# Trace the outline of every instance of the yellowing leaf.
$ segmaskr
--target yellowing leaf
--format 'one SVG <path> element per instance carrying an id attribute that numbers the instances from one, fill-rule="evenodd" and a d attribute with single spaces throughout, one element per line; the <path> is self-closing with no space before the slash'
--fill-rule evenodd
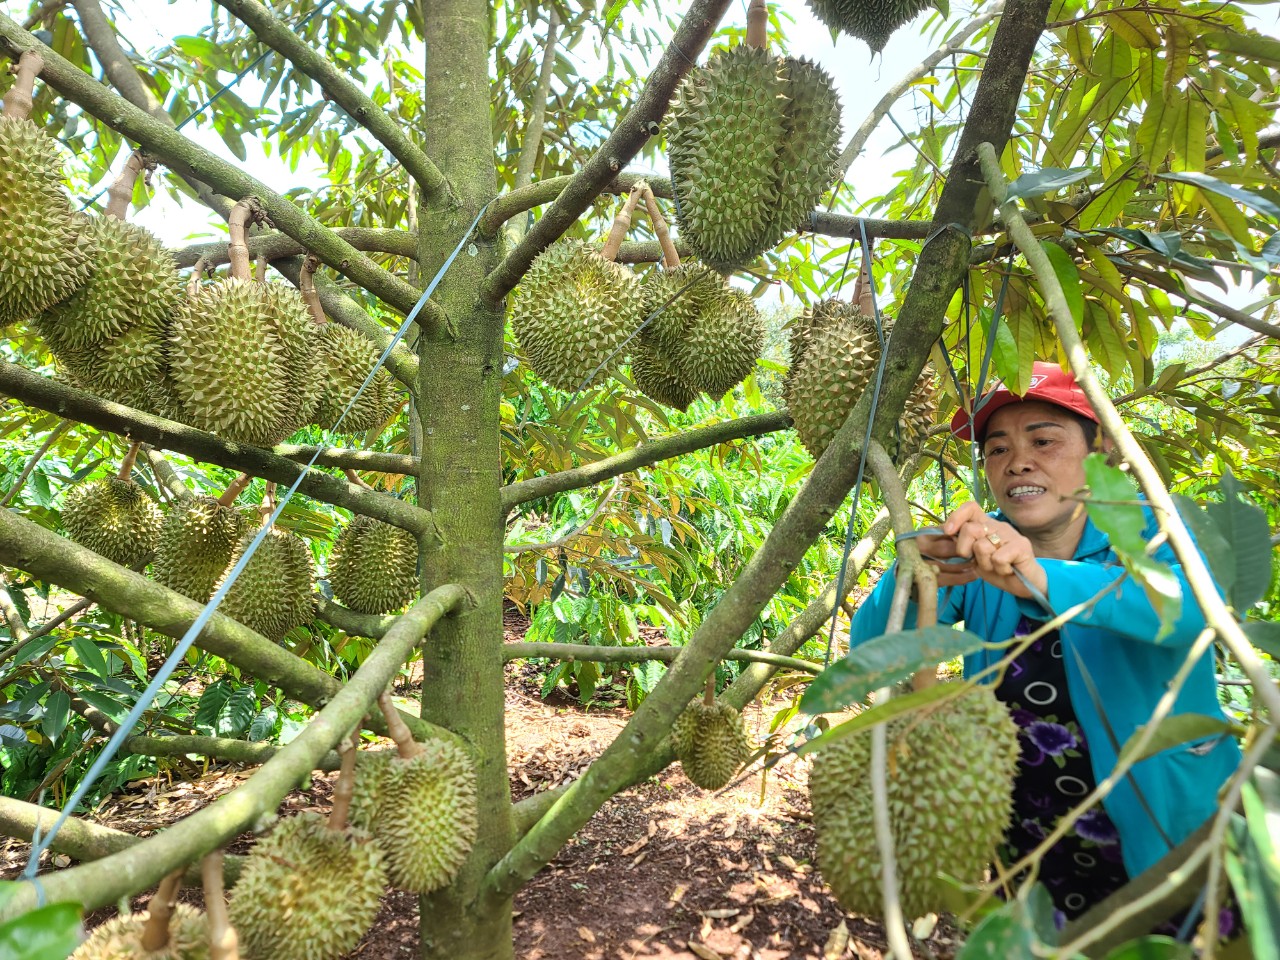
<path id="1" fill-rule="evenodd" d="M 1160 35 L 1146 13 L 1134 10 L 1115 10 L 1108 13 L 1107 23 L 1118 36 L 1132 47 L 1156 49 L 1162 45 Z"/>
<path id="2" fill-rule="evenodd" d="M 1258 130 L 1270 122 L 1270 112 L 1256 102 L 1228 87 L 1225 91 L 1227 104 L 1238 128 L 1247 163 L 1251 164 L 1256 162 L 1258 146 Z"/>
<path id="3" fill-rule="evenodd" d="M 1077 223 L 1081 230 L 1089 230 L 1112 225 L 1118 222 L 1125 206 L 1138 188 L 1138 178 L 1135 172 L 1137 161 L 1130 161 L 1123 166 L 1102 188 L 1089 202 L 1078 217 Z"/>
<path id="4" fill-rule="evenodd" d="M 1186 77 L 1191 45 L 1191 35 L 1177 20 L 1171 20 L 1164 24 L 1165 59 L 1168 81 L 1172 86 L 1178 84 Z"/>
<path id="5" fill-rule="evenodd" d="M 1212 219 L 1218 227 L 1234 239 L 1246 244 L 1251 244 L 1247 220 L 1237 205 L 1229 199 L 1209 191 L 1193 188 Z"/>
<path id="6" fill-rule="evenodd" d="M 1162 75 L 1144 58 L 1144 66 L 1139 70 L 1141 91 L 1146 99 L 1146 107 L 1135 136 L 1135 143 L 1148 169 L 1153 170 L 1161 165 L 1168 153 L 1173 134 L 1173 109 L 1166 98 Z M 1177 96 L 1186 96 L 1180 92 L 1175 91 Z"/>
<path id="7" fill-rule="evenodd" d="M 1089 259 L 1095 273 L 1082 273 L 1082 277 L 1118 301 L 1127 302 L 1128 298 L 1124 290 L 1124 281 L 1115 265 L 1110 261 L 1102 248 L 1089 244 L 1080 244 L 1079 247 Z"/>

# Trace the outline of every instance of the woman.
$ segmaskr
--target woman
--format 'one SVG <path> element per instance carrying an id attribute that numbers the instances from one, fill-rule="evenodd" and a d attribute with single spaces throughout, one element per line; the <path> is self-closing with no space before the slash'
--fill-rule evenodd
<path id="1" fill-rule="evenodd" d="M 1028 391 L 1020 397 L 1001 384 L 980 399 L 973 414 L 958 411 L 951 424 L 955 436 L 979 441 L 989 486 L 999 511 L 988 516 L 975 502 L 962 505 L 942 524 L 943 536 L 918 538 L 922 554 L 931 558 L 968 557 L 969 565 L 939 565 L 939 622 L 957 623 L 993 642 L 1028 634 L 1059 613 L 1097 597 L 1097 601 L 1060 629 L 1038 640 L 1009 666 L 995 691 L 1020 727 L 1022 748 L 1006 855 L 1016 859 L 1035 848 L 1056 822 L 1113 769 L 1119 748 L 1147 721 L 1205 623 L 1167 544 L 1153 554 L 1172 568 L 1182 585 L 1182 611 L 1172 630 L 1161 637 L 1161 624 L 1141 586 L 1126 576 L 1104 534 L 1095 527 L 1075 495 L 1085 485 L 1084 460 L 1098 440 L 1098 419 L 1073 376 L 1051 363 L 1036 362 Z M 1217 791 L 1239 763 L 1239 749 L 1231 737 L 1177 746 L 1145 760 L 1044 856 L 1039 873 L 1064 920 L 1076 917 L 1152 865 L 1217 811 Z M 1171 712 L 1220 715 L 1212 654 L 1199 657 Z M 884 576 L 852 620 L 853 645 L 883 633 L 893 593 L 894 575 Z M 965 675 L 972 675 L 1000 661 L 1003 650 L 984 650 L 965 658 Z M 1145 539 L 1155 536 L 1157 525 L 1148 509 Z"/>

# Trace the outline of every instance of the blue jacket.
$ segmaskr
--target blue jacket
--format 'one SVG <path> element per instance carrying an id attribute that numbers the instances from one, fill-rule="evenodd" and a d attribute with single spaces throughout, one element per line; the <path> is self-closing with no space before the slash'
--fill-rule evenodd
<path id="1" fill-rule="evenodd" d="M 1158 641 L 1159 619 L 1138 583 L 1126 576 L 1106 536 L 1088 520 L 1073 560 L 1041 559 L 1049 583 L 1048 600 L 1058 613 L 1089 599 L 1121 580 L 1102 600 L 1060 629 L 1068 693 L 1090 752 L 1095 779 L 1100 783 L 1113 768 L 1117 755 L 1095 703 L 1100 703 L 1120 747 L 1147 720 L 1184 660 L 1185 653 L 1206 624 L 1169 546 L 1162 545 L 1153 557 L 1171 565 L 1182 586 L 1181 614 L 1172 631 Z M 1177 745 L 1132 767 L 1141 798 L 1128 777 L 1122 780 L 1102 803 L 1120 833 L 1124 863 L 1130 877 L 1137 877 L 1218 810 L 1217 791 L 1238 765 L 1241 753 L 1233 737 Z M 1018 598 L 981 580 L 939 591 L 939 623 L 964 623 L 967 629 L 992 642 L 1011 638 L 1022 614 L 1041 621 L 1049 618 L 1036 601 Z M 1216 717 L 1224 715 L 1218 701 L 1212 649 L 1198 660 L 1173 706 L 1172 714 L 1197 713 Z M 890 570 L 860 607 L 851 624 L 851 647 L 884 633 L 895 581 Z M 999 661 L 1003 651 L 985 649 L 964 658 L 965 676 L 971 676 Z M 1144 536 L 1148 541 L 1158 529 L 1150 510 Z M 914 626 L 916 609 L 912 603 L 906 626 Z"/>

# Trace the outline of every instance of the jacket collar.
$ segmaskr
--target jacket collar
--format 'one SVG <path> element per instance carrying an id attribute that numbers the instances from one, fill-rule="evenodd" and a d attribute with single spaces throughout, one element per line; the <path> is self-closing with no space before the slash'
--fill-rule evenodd
<path id="1" fill-rule="evenodd" d="M 1094 524 L 1091 518 L 1086 515 L 1086 523 L 1079 542 L 1073 555 L 1073 560 L 1085 560 L 1100 554 L 1107 554 L 1110 550 L 1109 537 Z M 993 514 L 994 518 L 1003 522 L 1012 523 L 1002 512 L 998 510 Z"/>

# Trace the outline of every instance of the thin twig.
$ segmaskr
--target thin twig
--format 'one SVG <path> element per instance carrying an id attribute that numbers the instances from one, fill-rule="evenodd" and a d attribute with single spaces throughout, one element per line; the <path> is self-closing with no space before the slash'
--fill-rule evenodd
<path id="1" fill-rule="evenodd" d="M 504 553 L 515 554 L 534 551 L 545 551 L 557 549 L 566 545 L 593 525 L 599 518 L 608 505 L 610 501 L 620 488 L 622 477 L 618 477 L 600 500 L 593 512 L 583 523 L 567 533 L 549 542 L 530 544 L 506 544 L 503 548 Z"/>

